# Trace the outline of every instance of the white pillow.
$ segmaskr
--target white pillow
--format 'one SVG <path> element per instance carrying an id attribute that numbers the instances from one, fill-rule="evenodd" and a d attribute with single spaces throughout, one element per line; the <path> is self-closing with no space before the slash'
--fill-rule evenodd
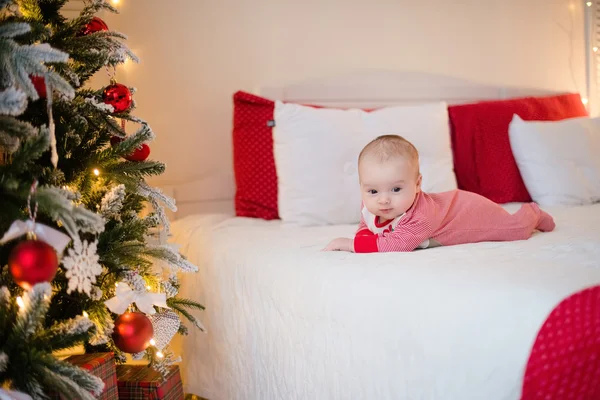
<path id="1" fill-rule="evenodd" d="M 350 224 L 359 222 L 361 201 L 357 165 L 358 156 L 363 147 L 371 140 L 382 134 L 398 134 L 412 142 L 420 152 L 421 170 L 423 177 L 423 191 L 440 192 L 457 188 L 450 143 L 449 123 L 446 103 L 441 102 L 418 105 L 389 107 L 369 112 L 358 109 L 348 110 L 310 107 L 276 101 L 274 113 L 275 125 L 273 130 L 274 152 L 278 181 L 278 203 L 279 215 L 282 220 L 303 225 Z"/>
<path id="2" fill-rule="evenodd" d="M 524 182 L 533 200 L 542 206 L 589 204 L 600 200 L 600 118 L 581 117 L 552 122 L 542 121 L 525 121 L 515 114 L 509 126 L 509 137 L 513 153 Z"/>

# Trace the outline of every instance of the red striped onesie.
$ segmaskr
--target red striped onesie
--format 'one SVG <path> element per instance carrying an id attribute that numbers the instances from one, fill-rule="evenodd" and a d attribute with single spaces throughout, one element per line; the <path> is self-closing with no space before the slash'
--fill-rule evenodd
<path id="1" fill-rule="evenodd" d="M 372 214 L 363 206 L 361 222 L 354 238 L 354 249 L 356 253 L 375 252 L 395 252 L 410 251 L 420 248 L 430 247 L 434 244 L 440 244 L 445 246 L 486 241 L 508 241 L 529 239 L 535 229 L 542 231 L 552 231 L 555 226 L 553 219 L 549 214 L 543 211 L 534 203 L 525 203 L 516 213 L 511 214 L 497 204 L 484 197 L 474 193 L 460 190 L 455 190 L 447 192 L 431 194 L 419 193 L 410 209 L 400 216 L 390 221 L 379 221 L 379 217 Z"/>

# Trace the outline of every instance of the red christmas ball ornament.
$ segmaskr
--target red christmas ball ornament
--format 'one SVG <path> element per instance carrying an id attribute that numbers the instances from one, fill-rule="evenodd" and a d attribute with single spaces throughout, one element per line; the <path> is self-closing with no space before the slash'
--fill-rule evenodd
<path id="1" fill-rule="evenodd" d="M 125 158 L 130 161 L 139 161 L 137 162 L 145 161 L 148 157 L 150 153 L 150 148 L 147 144 L 143 143 L 138 147 L 134 150 L 134 152 L 126 156 Z"/>
<path id="2" fill-rule="evenodd" d="M 93 17 L 88 24 L 87 24 L 83 27 L 79 33 L 79 36 L 84 36 L 89 34 L 92 33 L 100 31 L 108 31 L 108 27 L 107 25 L 101 18 L 97 17 Z"/>
<path id="3" fill-rule="evenodd" d="M 42 76 L 34 75 L 30 75 L 30 79 L 40 98 L 46 98 L 47 96 L 46 86 L 45 82 L 45 78 Z"/>
<path id="4" fill-rule="evenodd" d="M 138 312 L 126 312 L 118 317 L 115 321 L 112 337 L 117 348 L 127 353 L 137 353 L 145 350 L 149 345 L 154 333 L 152 324 L 150 320 L 145 314 Z"/>
<path id="5" fill-rule="evenodd" d="M 55 249 L 51 246 L 44 242 L 39 240 L 26 240 L 16 245 L 9 255 L 8 262 L 9 270 L 14 280 L 18 285 L 27 290 L 38 283 L 45 282 L 49 282 L 53 280 L 58 268 L 58 258 Z"/>
<path id="6" fill-rule="evenodd" d="M 150 153 L 150 148 L 147 144 L 143 143 L 130 154 L 123 157 L 130 161 L 145 161 L 148 157 Z M 110 140 L 111 145 L 114 146 L 123 141 L 124 139 L 117 136 L 112 136 Z"/>
<path id="7" fill-rule="evenodd" d="M 132 96 L 130 91 L 128 87 L 124 85 L 118 83 L 114 83 L 104 89 L 103 94 L 103 101 L 107 104 L 112 105 L 114 109 L 114 113 L 120 113 L 127 110 L 131 106 L 132 102 Z"/>

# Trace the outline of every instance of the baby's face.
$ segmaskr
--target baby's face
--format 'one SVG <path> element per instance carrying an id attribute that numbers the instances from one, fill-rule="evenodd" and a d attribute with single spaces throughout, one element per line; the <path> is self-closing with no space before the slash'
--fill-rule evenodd
<path id="1" fill-rule="evenodd" d="M 402 157 L 393 158 L 383 162 L 379 160 L 367 157 L 361 160 L 359 167 L 360 182 L 363 204 L 371 213 L 387 220 L 396 218 L 406 212 L 412 205 L 416 196 L 420 191 L 421 176 L 416 176 L 416 168 L 406 159 Z"/>

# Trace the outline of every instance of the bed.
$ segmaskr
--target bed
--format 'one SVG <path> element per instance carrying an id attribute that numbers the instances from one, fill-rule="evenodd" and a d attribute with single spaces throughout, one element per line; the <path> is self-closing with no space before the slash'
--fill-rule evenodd
<path id="1" fill-rule="evenodd" d="M 320 251 L 332 237 L 353 235 L 356 224 L 298 226 L 277 220 L 235 217 L 227 200 L 206 195 L 210 178 L 166 188 L 176 199 L 183 199 L 183 213 L 173 222 L 171 240 L 200 270 L 182 282 L 181 295 L 199 300 L 208 307 L 202 318 L 207 334 L 191 331 L 183 342 L 183 378 L 186 391 L 212 399 L 522 399 L 527 366 L 542 326 L 547 327 L 549 315 L 570 296 L 600 284 L 600 204 L 546 208 L 555 218 L 558 228 L 552 233 L 535 233 L 530 240 L 506 243 L 490 242 L 419 250 L 408 253 L 356 254 Z M 377 107 L 390 104 L 443 100 L 454 103 L 548 93 L 530 89 L 499 88 L 438 76 L 410 73 L 386 73 L 359 77 L 343 78 L 262 91 L 263 95 L 295 102 L 339 106 Z M 534 390 L 529 398 L 546 393 L 555 393 L 566 388 Z M 600 292 L 593 291 L 586 301 L 600 302 Z M 595 329 L 600 326 L 598 318 L 584 322 Z M 509 211 L 515 211 L 519 203 L 504 204 Z M 598 377 L 595 366 L 585 379 Z M 597 338 L 600 333 L 592 330 L 586 335 Z M 600 343 L 593 341 L 589 344 L 597 350 Z M 581 308 L 576 298 L 572 307 Z M 561 329 L 550 331 L 560 336 Z M 562 394 L 552 398 L 569 398 Z"/>

